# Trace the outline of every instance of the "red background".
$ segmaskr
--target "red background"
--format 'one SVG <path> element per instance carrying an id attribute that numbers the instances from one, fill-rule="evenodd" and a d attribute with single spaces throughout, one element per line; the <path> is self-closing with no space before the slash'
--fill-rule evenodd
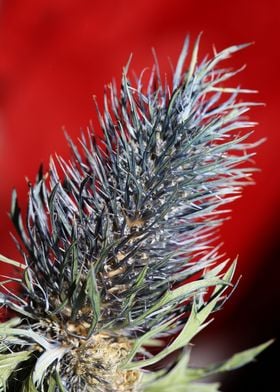
<path id="1" fill-rule="evenodd" d="M 27 189 L 24 176 L 33 180 L 41 161 L 47 166 L 49 155 L 56 152 L 68 157 L 68 149 L 61 129 L 64 125 L 73 138 L 79 135 L 81 127 L 85 128 L 90 120 L 96 123 L 92 94 L 97 95 L 97 99 L 102 102 L 103 86 L 115 77 L 119 80 L 122 68 L 132 51 L 134 55 L 131 68 L 137 72 L 152 63 L 151 46 L 156 48 L 163 71 L 170 72 L 168 57 L 175 63 L 186 34 L 190 33 L 193 42 L 199 32 L 204 31 L 200 50 L 201 56 L 212 51 L 212 43 L 219 50 L 232 44 L 256 41 L 254 45 L 236 55 L 230 60 L 230 64 L 237 67 L 247 62 L 248 68 L 233 81 L 247 88 L 259 89 L 260 93 L 254 99 L 266 103 L 266 107 L 251 110 L 251 119 L 260 123 L 256 130 L 256 138 L 267 137 L 267 142 L 259 148 L 256 163 L 263 170 L 255 175 L 257 185 L 246 189 L 242 199 L 234 204 L 231 220 L 225 223 L 221 231 L 225 251 L 231 258 L 239 253 L 239 271 L 243 276 L 239 289 L 227 304 L 225 310 L 217 315 L 215 323 L 199 339 L 193 355 L 204 363 L 208 359 L 221 359 L 235 350 L 242 349 L 276 335 L 279 320 L 274 310 L 277 305 L 279 262 L 278 238 L 280 215 L 279 201 L 280 189 L 279 151 L 280 139 L 279 124 L 279 41 L 280 9 L 278 0 L 256 1 L 245 0 L 226 1 L 154 0 L 130 1 L 58 0 L 54 1 L 2 0 L 0 7 L 0 201 L 0 252 L 15 259 L 18 255 L 8 233 L 13 229 L 7 215 L 12 187 L 16 187 L 24 203 Z M 260 359 L 258 364 L 236 373 L 225 381 L 224 391 L 246 391 L 246 382 L 255 382 L 253 390 L 270 390 L 267 384 L 262 384 L 266 377 L 273 383 L 273 369 L 272 358 L 277 349 L 277 344 Z"/>

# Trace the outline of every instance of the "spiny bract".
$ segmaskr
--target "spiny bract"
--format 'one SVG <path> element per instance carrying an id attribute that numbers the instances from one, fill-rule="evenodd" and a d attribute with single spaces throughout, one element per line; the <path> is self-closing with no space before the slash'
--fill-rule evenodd
<path id="1" fill-rule="evenodd" d="M 218 67 L 219 63 L 247 45 L 232 46 L 197 63 L 199 37 L 195 44 L 188 68 L 184 71 L 189 42 L 187 37 L 174 73 L 172 86 L 162 82 L 156 60 L 146 87 L 142 86 L 142 76 L 133 84 L 128 78 L 128 66 L 124 69 L 120 92 L 111 84 L 104 98 L 104 115 L 98 114 L 103 137 L 98 138 L 91 129 L 81 139 L 79 149 L 67 135 L 73 154 L 70 163 L 58 156 L 56 164 L 52 159 L 47 175 L 40 171 L 35 185 L 30 185 L 27 215 L 23 223 L 15 191 L 12 200 L 11 217 L 20 236 L 19 248 L 24 259 L 23 265 L 2 256 L 2 260 L 24 270 L 20 278 L 10 278 L 21 283 L 21 294 L 17 295 L 2 282 L 1 302 L 20 316 L 0 325 L 1 347 L 0 361 L 2 389 L 32 391 L 169 391 L 175 378 L 182 391 L 203 390 L 208 387 L 194 381 L 212 371 L 200 369 L 189 374 L 187 370 L 187 352 L 180 357 L 175 367 L 159 371 L 143 370 L 178 349 L 182 349 L 203 326 L 209 314 L 222 304 L 234 271 L 234 263 L 225 271 L 225 263 L 217 263 L 219 250 L 211 245 L 216 235 L 216 228 L 222 221 L 223 206 L 237 197 L 243 185 L 249 183 L 252 170 L 243 164 L 253 155 L 250 150 L 254 145 L 246 142 L 250 132 L 243 131 L 254 124 L 243 116 L 254 103 L 241 101 L 238 94 L 251 91 L 237 88 L 223 87 L 223 83 L 238 72 Z M 161 339 L 175 332 L 179 334 L 165 347 Z M 250 351 L 242 358 L 243 363 L 250 360 L 258 351 Z M 211 391 L 217 390 L 217 384 L 210 384 Z M 227 368 L 237 366 L 228 362 Z"/>

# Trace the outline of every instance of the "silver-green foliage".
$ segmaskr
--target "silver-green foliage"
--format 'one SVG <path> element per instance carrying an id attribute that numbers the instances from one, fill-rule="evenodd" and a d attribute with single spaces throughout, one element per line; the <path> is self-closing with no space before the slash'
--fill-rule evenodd
<path id="1" fill-rule="evenodd" d="M 198 62 L 199 37 L 196 42 L 188 66 L 185 71 L 189 42 L 187 38 L 175 69 L 171 86 L 162 81 L 157 61 L 152 68 L 147 85 L 143 88 L 142 75 L 133 84 L 128 75 L 128 65 L 124 70 L 119 93 L 113 82 L 105 93 L 103 116 L 97 108 L 102 136 L 89 129 L 87 135 L 82 135 L 79 149 L 67 135 L 73 156 L 69 162 L 58 156 L 56 163 L 51 159 L 48 176 L 41 169 L 34 185 L 30 185 L 27 215 L 23 221 L 15 191 L 12 200 L 11 217 L 20 236 L 19 248 L 24 259 L 24 265 L 2 256 L 1 260 L 23 270 L 23 274 L 2 283 L 1 303 L 19 314 L 21 318 L 11 321 L 14 325 L 3 324 L 0 328 L 2 342 L 0 374 L 3 389 L 25 361 L 29 361 L 29 369 L 23 384 L 23 391 L 63 391 L 66 387 L 73 392 L 87 387 L 86 381 L 73 370 L 68 377 L 64 371 L 76 338 L 87 341 L 104 332 L 122 336 L 133 341 L 131 351 L 121 363 L 120 370 L 140 369 L 158 362 L 176 350 L 184 348 L 207 323 L 208 316 L 222 305 L 232 284 L 235 262 L 227 268 L 220 260 L 219 248 L 212 245 L 216 237 L 216 229 L 223 222 L 225 211 L 224 205 L 236 199 L 244 185 L 251 183 L 252 168 L 246 164 L 255 153 L 251 151 L 258 144 L 247 141 L 252 131 L 246 131 L 254 125 L 245 115 L 254 103 L 239 99 L 241 94 L 253 91 L 228 86 L 228 80 L 240 71 L 221 67 L 220 63 L 247 45 L 232 46 Z M 185 353 L 174 368 L 155 372 L 144 376 L 137 388 L 148 392 L 167 389 L 176 381 L 179 390 L 188 392 L 217 391 L 217 384 L 200 384 L 199 380 L 209 374 L 232 369 L 251 360 L 264 346 L 241 354 L 219 366 L 195 370 L 187 368 L 188 357 Z M 180 331 L 172 343 L 154 355 L 146 347 L 161 344 L 161 338 Z M 22 296 L 8 289 L 8 283 L 14 280 L 21 284 Z M 68 332 L 66 325 L 85 326 L 83 334 Z"/>

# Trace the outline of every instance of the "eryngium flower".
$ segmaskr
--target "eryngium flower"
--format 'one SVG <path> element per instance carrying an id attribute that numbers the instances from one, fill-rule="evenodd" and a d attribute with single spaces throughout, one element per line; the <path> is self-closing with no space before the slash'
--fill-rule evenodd
<path id="1" fill-rule="evenodd" d="M 199 38 L 195 44 L 188 67 L 184 67 L 190 40 L 186 40 L 174 72 L 172 85 L 162 82 L 157 62 L 152 69 L 146 87 L 142 85 L 142 75 L 133 84 L 128 77 L 128 66 L 124 70 L 119 93 L 113 82 L 105 94 L 103 116 L 97 108 L 102 135 L 99 139 L 91 128 L 81 139 L 79 149 L 67 135 L 73 158 L 68 163 L 60 157 L 51 161 L 48 173 L 39 172 L 36 183 L 30 186 L 27 214 L 23 223 L 15 191 L 12 198 L 11 217 L 20 236 L 18 245 L 24 260 L 24 265 L 3 257 L 1 259 L 24 270 L 20 278 L 11 278 L 21 283 L 21 294 L 12 291 L 3 283 L 2 303 L 20 315 L 0 327 L 2 358 L 5 373 L 2 377 L 2 388 L 21 388 L 26 391 L 154 391 L 174 373 L 186 359 L 186 354 L 173 369 L 167 368 L 163 371 L 143 370 L 176 350 L 183 348 L 202 327 L 209 314 L 220 306 L 224 299 L 234 271 L 234 263 L 225 271 L 225 263 L 220 263 L 218 249 L 212 245 L 218 227 L 223 220 L 224 205 L 237 198 L 244 184 L 250 183 L 252 169 L 244 165 L 253 156 L 246 129 L 255 125 L 243 116 L 254 103 L 242 101 L 238 95 L 251 91 L 238 88 L 224 87 L 224 83 L 238 72 L 219 67 L 219 63 L 247 45 L 232 46 L 198 63 L 197 59 Z M 178 335 L 164 348 L 163 339 L 174 333 Z M 200 368 L 200 375 L 181 380 L 182 385 L 203 376 Z M 246 361 L 254 355 L 249 351 Z"/>

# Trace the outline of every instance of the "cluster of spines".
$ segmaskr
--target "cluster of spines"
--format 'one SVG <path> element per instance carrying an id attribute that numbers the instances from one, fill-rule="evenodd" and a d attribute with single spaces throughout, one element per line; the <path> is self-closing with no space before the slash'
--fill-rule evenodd
<path id="1" fill-rule="evenodd" d="M 92 325 L 91 331 L 98 327 L 147 328 L 174 313 L 174 305 L 160 316 L 151 314 L 137 324 L 137 319 L 155 304 L 167 290 L 213 263 L 217 257 L 217 252 L 208 250 L 216 226 L 222 222 L 220 207 L 236 198 L 242 186 L 247 183 L 252 169 L 238 167 L 252 155 L 245 152 L 252 146 L 246 142 L 249 133 L 241 134 L 242 129 L 254 125 L 242 117 L 252 103 L 238 101 L 240 89 L 222 88 L 221 84 L 237 72 L 216 68 L 217 64 L 244 46 L 235 46 L 218 53 L 211 59 L 197 64 L 197 41 L 187 73 L 182 72 L 187 52 L 187 39 L 174 73 L 173 87 L 162 86 L 157 65 L 152 70 L 147 92 L 143 90 L 140 78 L 135 88 L 129 81 L 126 68 L 123 74 L 120 98 L 112 83 L 109 97 L 105 96 L 103 117 L 99 112 L 100 123 L 104 136 L 100 143 L 90 130 L 88 138 L 82 136 L 80 153 L 72 141 L 68 138 L 73 154 L 72 160 L 68 163 L 59 157 L 59 164 L 64 173 L 63 180 L 58 173 L 55 162 L 51 161 L 49 179 L 40 172 L 36 184 L 30 188 L 27 220 L 23 225 L 14 193 L 11 215 L 26 249 L 25 256 L 28 268 L 25 278 L 26 290 L 37 317 L 44 313 L 53 313 L 62 318 L 69 317 L 73 320 L 84 319 Z M 231 95 L 223 100 L 223 91 Z"/>
<path id="2" fill-rule="evenodd" d="M 91 325 L 90 332 L 111 328 L 144 331 L 181 311 L 171 303 L 162 313 L 149 311 L 167 291 L 214 263 L 218 256 L 216 249 L 208 250 L 215 233 L 215 229 L 222 221 L 221 213 L 223 205 L 235 199 L 244 184 L 248 183 L 252 169 L 241 165 L 253 155 L 246 151 L 253 146 L 245 141 L 250 134 L 242 131 L 254 124 L 242 117 L 252 103 L 238 100 L 240 93 L 249 91 L 220 86 L 237 72 L 215 66 L 246 45 L 233 46 L 197 64 L 198 39 L 187 72 L 183 72 L 188 46 L 187 39 L 175 70 L 171 88 L 162 84 L 157 63 L 152 70 L 147 89 L 143 90 L 141 77 L 134 87 L 127 77 L 128 67 L 124 69 L 120 93 L 120 97 L 113 83 L 104 99 L 105 114 L 98 112 L 103 138 L 98 139 L 90 129 L 87 137 L 82 136 L 80 151 L 67 136 L 74 157 L 68 163 L 58 156 L 58 164 L 64 175 L 58 174 L 56 162 L 51 161 L 49 175 L 45 176 L 40 171 L 36 184 L 30 187 L 29 201 L 26 221 L 23 225 L 15 193 L 13 199 L 11 215 L 25 248 L 23 252 L 28 266 L 23 284 L 30 301 L 24 312 L 38 319 L 44 314 L 53 314 L 62 320 L 83 321 Z M 224 93 L 230 95 L 225 100 Z"/>

